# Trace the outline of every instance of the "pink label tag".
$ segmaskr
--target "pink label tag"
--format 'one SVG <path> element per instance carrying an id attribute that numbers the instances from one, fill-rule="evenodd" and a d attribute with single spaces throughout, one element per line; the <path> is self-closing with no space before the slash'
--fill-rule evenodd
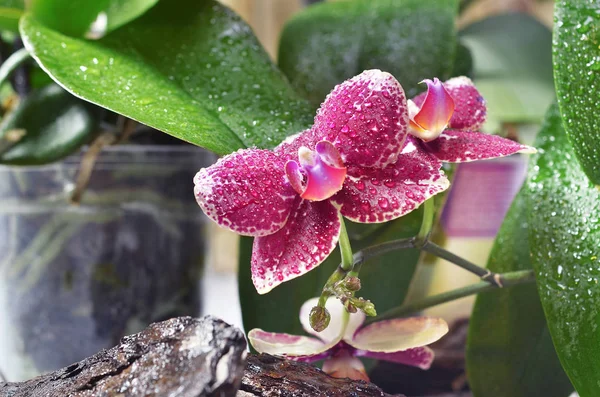
<path id="1" fill-rule="evenodd" d="M 441 221 L 444 232 L 450 237 L 494 237 L 497 233 L 508 210 L 512 201 L 519 190 L 525 178 L 527 169 L 527 157 L 519 155 L 493 160 L 465 163 L 458 165 L 448 198 L 442 214 Z"/>

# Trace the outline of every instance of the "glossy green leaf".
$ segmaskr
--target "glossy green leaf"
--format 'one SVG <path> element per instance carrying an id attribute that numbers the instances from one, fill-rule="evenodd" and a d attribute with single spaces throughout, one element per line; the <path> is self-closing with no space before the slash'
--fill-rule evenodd
<path id="1" fill-rule="evenodd" d="M 111 0 L 106 10 L 107 18 L 107 25 L 106 29 L 110 32 L 136 18 L 144 13 L 156 4 L 159 0 Z"/>
<path id="2" fill-rule="evenodd" d="M 205 147 L 220 154 L 226 154 L 244 146 L 273 147 L 288 135 L 301 131 L 312 123 L 314 115 L 307 102 L 299 98 L 285 78 L 273 65 L 248 26 L 233 12 L 211 0 L 170 0 L 160 2 L 139 18 L 95 42 L 67 37 L 42 25 L 30 16 L 23 16 L 21 30 L 26 46 L 41 66 L 58 82 L 75 95 L 192 143 Z"/>
<path id="3" fill-rule="evenodd" d="M 553 50 L 554 71 L 559 105 L 565 127 L 579 160 L 588 176 L 595 184 L 600 185 L 600 141 L 598 137 L 600 126 L 600 2 L 591 0 L 557 0 L 555 7 L 555 20 Z"/>
<path id="4" fill-rule="evenodd" d="M 437 77 L 444 79 L 450 77 L 455 58 L 456 38 L 454 23 L 458 7 L 457 0 L 355 0 L 339 2 L 325 2 L 309 7 L 292 18 L 286 25 L 282 34 L 279 51 L 279 65 L 297 89 L 317 106 L 335 85 L 367 69 L 378 68 L 392 73 L 400 82 L 410 97 L 423 89 L 417 84 L 425 78 Z"/>
<path id="5" fill-rule="evenodd" d="M 77 1 L 69 0 L 30 0 L 28 4 L 28 11 L 39 21 L 51 28 L 67 35 L 76 37 L 81 36 L 89 30 L 91 24 L 97 17 L 99 13 L 107 8 L 110 0 Z"/>
<path id="6" fill-rule="evenodd" d="M 553 106 L 548 114 L 535 146 L 539 149 L 539 154 L 532 158 L 528 180 L 528 204 L 529 238 L 533 265 L 536 272 L 538 290 L 556 351 L 565 370 L 581 397 L 596 397 L 600 395 L 600 284 L 600 191 L 588 179 L 576 159 L 575 153 L 566 135 L 557 107 Z"/>
<path id="7" fill-rule="evenodd" d="M 552 36 L 550 30 L 532 17 L 524 14 L 508 14 L 488 18 L 467 27 L 459 32 L 460 41 L 470 49 L 473 59 L 473 80 L 488 103 L 488 119 L 494 124 L 505 122 L 541 122 L 547 108 L 555 100 L 552 67 Z"/>
<path id="8" fill-rule="evenodd" d="M 252 239 L 244 236 L 241 241 L 239 279 L 239 287 L 244 326 L 247 331 L 254 328 L 261 328 L 269 331 L 305 334 L 297 317 L 301 306 L 308 299 L 319 296 L 325 283 L 340 262 L 339 248 L 335 250 L 319 267 L 291 281 L 284 283 L 265 295 L 258 295 L 251 281 L 250 266 Z M 360 274 L 362 289 L 356 294 L 374 302 L 378 312 L 383 312 L 402 303 L 405 297 L 419 258 L 419 252 L 415 249 L 394 252 L 372 259 L 364 263 Z M 398 238 L 412 237 L 417 234 L 421 221 L 422 211 L 418 210 L 402 218 L 384 225 L 361 240 L 351 239 L 352 248 L 355 252 L 365 247 Z M 354 225 L 353 230 L 357 231 L 358 227 Z"/>
<path id="9" fill-rule="evenodd" d="M 19 20 L 23 13 L 23 10 L 18 8 L 12 8 L 0 6 L 0 30 L 5 30 L 17 33 L 18 31 Z"/>
<path id="10" fill-rule="evenodd" d="M 475 397 L 529 397 L 533 396 L 556 397 L 566 397 L 574 390 L 562 368 L 555 352 L 535 285 L 527 284 L 485 293 L 478 296 L 470 319 L 466 361 L 470 387 Z M 506 217 L 497 237 L 488 262 L 488 269 L 495 272 L 505 272 L 532 269 L 529 257 L 526 187 L 524 187 L 516 197 Z"/>
<path id="11" fill-rule="evenodd" d="M 25 131 L 24 137 L 8 150 L 0 153 L 0 163 L 18 165 L 33 165 L 49 163 L 60 159 L 76 151 L 84 144 L 88 142 L 95 131 L 95 120 L 82 101 L 76 98 L 58 86 L 54 84 L 34 92 L 21 102 L 14 111 L 6 116 L 0 125 L 0 137 L 4 137 L 10 130 L 21 129 Z"/>

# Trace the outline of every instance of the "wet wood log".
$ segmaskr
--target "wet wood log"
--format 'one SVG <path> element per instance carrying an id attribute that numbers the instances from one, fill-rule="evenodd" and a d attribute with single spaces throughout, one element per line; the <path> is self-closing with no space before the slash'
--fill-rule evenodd
<path id="1" fill-rule="evenodd" d="M 199 397 L 203 396 L 228 397 L 315 397 L 324 396 L 381 397 L 390 396 L 373 384 L 367 382 L 333 378 L 311 365 L 282 359 L 267 355 L 248 355 L 246 363 L 246 342 L 241 331 L 211 316 L 198 319 L 182 317 L 153 324 L 140 333 L 123 338 L 119 345 L 57 371 L 22 382 L 0 382 L 0 397 L 140 397 L 144 396 Z"/>
<path id="2" fill-rule="evenodd" d="M 332 378 L 317 368 L 308 364 L 286 360 L 267 355 L 250 355 L 237 397 L 316 397 L 320 396 L 337 397 L 372 397 L 379 397 L 392 396 L 385 393 L 376 385 L 362 381 L 356 381 L 345 379 Z"/>
<path id="3" fill-rule="evenodd" d="M 47 397 L 51 396 L 94 397 L 174 396 L 183 397 L 210 396 L 234 396 L 239 387 L 245 364 L 246 344 L 243 332 L 213 317 L 208 316 L 201 319 L 182 317 L 153 324 L 140 333 L 123 338 L 119 345 L 52 373 L 19 383 L 0 383 L 0 397 Z"/>

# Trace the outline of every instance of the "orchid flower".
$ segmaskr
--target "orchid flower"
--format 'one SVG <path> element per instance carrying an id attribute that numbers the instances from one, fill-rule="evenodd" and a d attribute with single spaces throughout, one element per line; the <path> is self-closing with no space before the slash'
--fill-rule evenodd
<path id="1" fill-rule="evenodd" d="M 318 297 L 305 302 L 300 311 L 300 320 L 306 332 L 318 338 L 280 333 L 272 333 L 257 329 L 251 330 L 248 335 L 249 341 L 258 352 L 281 356 L 298 361 L 311 362 L 325 359 L 323 371 L 335 377 L 368 380 L 363 364 L 357 357 L 366 357 L 428 369 L 433 361 L 434 353 L 427 345 L 440 339 L 448 330 L 448 326 L 443 319 L 424 317 L 414 317 L 381 321 L 362 327 L 366 315 L 360 311 L 352 314 L 347 314 L 343 305 L 338 299 L 329 299 L 325 305 L 331 316 L 329 327 L 320 332 L 313 331 L 309 323 L 309 311 L 318 303 Z M 350 316 L 345 321 L 344 316 Z"/>
<path id="2" fill-rule="evenodd" d="M 240 150 L 222 158 L 210 167 L 201 169 L 194 178 L 196 199 L 205 213 L 217 223 L 239 234 L 255 237 L 251 262 L 252 280 L 258 292 L 264 294 L 281 283 L 299 276 L 318 266 L 330 254 L 337 244 L 341 228 L 340 214 L 353 221 L 367 223 L 385 222 L 408 214 L 429 198 L 449 188 L 449 182 L 442 171 L 440 162 L 414 145 L 405 146 L 409 122 L 407 103 L 402 87 L 392 75 L 378 70 L 369 70 L 335 87 L 318 110 L 312 128 L 287 139 L 272 151 L 253 148 Z"/>
<path id="3" fill-rule="evenodd" d="M 468 77 L 456 77 L 442 83 L 436 78 L 432 80 L 423 80 L 427 85 L 427 91 L 408 101 L 410 124 L 409 132 L 414 136 L 407 140 L 406 146 L 416 145 L 418 149 L 431 155 L 443 162 L 458 163 L 502 157 L 517 153 L 535 153 L 535 149 L 501 137 L 477 132 L 486 120 L 486 102 Z"/>

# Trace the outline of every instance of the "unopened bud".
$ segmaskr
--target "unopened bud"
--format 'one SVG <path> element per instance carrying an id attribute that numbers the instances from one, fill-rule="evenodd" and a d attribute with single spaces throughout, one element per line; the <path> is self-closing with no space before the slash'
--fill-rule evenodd
<path id="1" fill-rule="evenodd" d="M 367 300 L 361 308 L 362 311 L 368 316 L 375 317 L 377 314 L 375 307 L 373 303 Z"/>
<path id="2" fill-rule="evenodd" d="M 348 313 L 356 313 L 357 311 L 357 307 L 353 304 L 352 299 L 345 298 L 341 298 L 341 301 L 346 309 Z"/>
<path id="3" fill-rule="evenodd" d="M 331 318 L 329 313 L 324 307 L 316 306 L 311 309 L 309 316 L 309 321 L 310 325 L 316 332 L 320 332 L 326 329 L 328 326 Z"/>
<path id="4" fill-rule="evenodd" d="M 345 280 L 345 286 L 347 290 L 355 292 L 355 291 L 359 291 L 361 288 L 361 282 L 359 278 L 354 276 L 350 276 L 352 277 L 347 277 Z"/>

